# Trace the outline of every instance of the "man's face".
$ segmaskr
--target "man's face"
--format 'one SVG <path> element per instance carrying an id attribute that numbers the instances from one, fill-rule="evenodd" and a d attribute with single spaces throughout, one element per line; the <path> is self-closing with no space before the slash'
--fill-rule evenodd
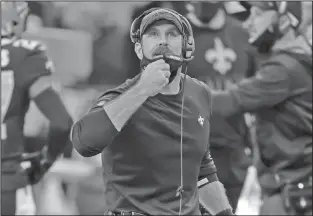
<path id="1" fill-rule="evenodd" d="M 183 38 L 181 34 L 175 25 L 165 20 L 161 20 L 156 22 L 149 27 L 145 32 L 142 37 L 141 44 L 139 48 L 135 51 L 138 53 L 138 51 L 144 54 L 145 57 L 152 59 L 156 57 L 161 54 L 160 49 L 162 47 L 169 51 L 173 54 L 178 56 L 182 56 L 182 46 Z M 138 55 L 140 59 L 143 57 L 140 58 L 140 55 Z"/>
<path id="2" fill-rule="evenodd" d="M 246 22 L 242 26 L 247 29 L 249 33 L 250 37 L 252 41 L 257 39 L 260 35 L 268 29 L 270 29 L 271 31 L 272 25 L 272 24 L 277 17 L 277 15 L 276 11 L 272 10 L 264 10 L 259 7 L 253 6 L 252 6 L 250 10 L 250 15 Z"/>

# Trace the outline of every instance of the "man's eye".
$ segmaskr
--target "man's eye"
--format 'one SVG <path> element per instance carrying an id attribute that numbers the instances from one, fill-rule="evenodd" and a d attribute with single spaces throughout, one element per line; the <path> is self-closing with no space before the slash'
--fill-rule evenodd
<path id="1" fill-rule="evenodd" d="M 158 36 L 158 33 L 156 31 L 152 31 L 148 33 L 150 34 L 148 35 L 153 36 Z"/>
<path id="2" fill-rule="evenodd" d="M 169 31 L 168 36 L 174 37 L 177 37 L 179 34 L 176 32 L 170 32 Z"/>

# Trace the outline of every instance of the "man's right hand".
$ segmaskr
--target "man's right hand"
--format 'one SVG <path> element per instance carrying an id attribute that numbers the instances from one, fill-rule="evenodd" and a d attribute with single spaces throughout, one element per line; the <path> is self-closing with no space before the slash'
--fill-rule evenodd
<path id="1" fill-rule="evenodd" d="M 169 78 L 171 74 L 170 71 L 170 65 L 166 63 L 163 59 L 160 59 L 147 65 L 147 66 L 142 73 L 139 81 L 137 85 L 137 86 L 143 94 L 149 97 L 154 96 L 160 92 L 169 82 Z"/>

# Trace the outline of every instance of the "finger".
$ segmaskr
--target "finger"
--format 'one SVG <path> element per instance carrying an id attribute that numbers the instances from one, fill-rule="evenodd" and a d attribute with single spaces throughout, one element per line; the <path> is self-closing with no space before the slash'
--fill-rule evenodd
<path id="1" fill-rule="evenodd" d="M 165 69 L 170 70 L 170 65 L 163 60 L 162 62 L 158 62 L 153 66 L 155 66 L 160 69 Z"/>
<path id="2" fill-rule="evenodd" d="M 170 65 L 166 63 L 161 63 L 163 64 L 159 64 L 159 68 L 163 70 L 170 70 Z"/>
<path id="3" fill-rule="evenodd" d="M 163 87 L 167 84 L 169 83 L 169 78 L 166 77 L 166 76 L 163 76 L 159 77 L 156 81 L 156 82 L 159 86 Z"/>
<path id="4" fill-rule="evenodd" d="M 165 63 L 164 59 L 160 59 L 154 62 L 156 64 L 160 64 Z"/>
<path id="5" fill-rule="evenodd" d="M 168 70 L 162 70 L 163 74 L 166 78 L 169 78 L 171 74 L 172 73 Z"/>
<path id="6" fill-rule="evenodd" d="M 165 80 L 163 86 L 165 86 L 169 84 L 169 78 L 165 78 Z"/>

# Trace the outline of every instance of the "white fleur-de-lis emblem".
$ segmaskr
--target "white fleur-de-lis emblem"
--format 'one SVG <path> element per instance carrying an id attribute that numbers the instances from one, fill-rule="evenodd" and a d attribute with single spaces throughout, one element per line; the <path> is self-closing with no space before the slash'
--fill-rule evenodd
<path id="1" fill-rule="evenodd" d="M 206 61 L 212 64 L 214 69 L 223 75 L 227 73 L 232 67 L 232 62 L 236 61 L 237 57 L 236 53 L 231 49 L 230 48 L 226 48 L 220 38 L 215 38 L 214 41 L 214 48 L 210 49 L 205 52 L 205 57 Z"/>
<path id="2" fill-rule="evenodd" d="M 198 118 L 198 122 L 202 127 L 204 123 L 204 118 L 200 116 Z"/>

